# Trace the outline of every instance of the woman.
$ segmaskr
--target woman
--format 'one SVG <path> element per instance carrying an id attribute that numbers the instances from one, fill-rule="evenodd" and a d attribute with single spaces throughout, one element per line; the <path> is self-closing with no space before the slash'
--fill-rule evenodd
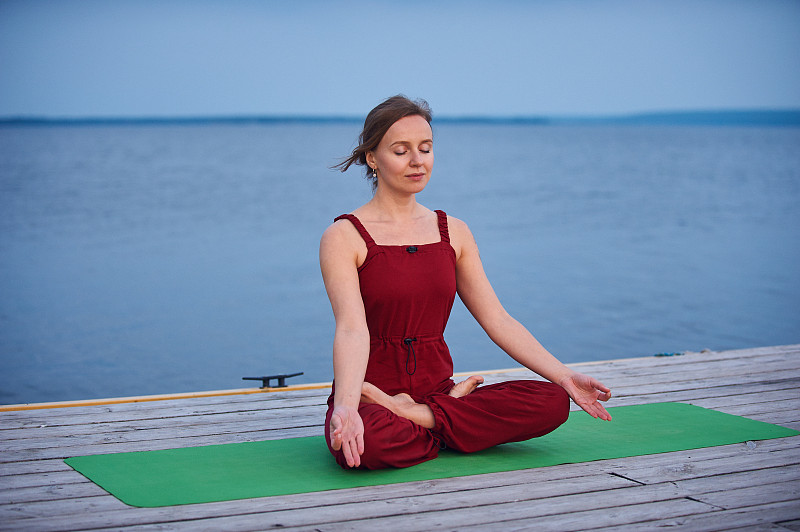
<path id="1" fill-rule="evenodd" d="M 569 397 L 595 418 L 612 419 L 600 402 L 610 399 L 610 390 L 595 379 L 570 370 L 545 350 L 538 341 L 503 309 L 484 272 L 474 238 L 464 222 L 418 204 L 416 198 L 430 180 L 434 158 L 430 110 L 425 102 L 395 96 L 378 105 L 366 118 L 359 145 L 340 166 L 343 172 L 353 164 L 365 165 L 373 184 L 374 197 L 351 214 L 339 216 L 321 237 L 319 263 L 336 322 L 333 350 L 334 388 L 329 399 L 325 428 L 329 448 L 341 467 L 381 468 L 410 466 L 436 457 L 442 447 L 470 453 L 506 442 L 526 440 L 552 431 L 568 419 Z M 492 340 L 518 362 L 551 382 L 517 381 L 481 386 L 483 378 L 475 375 L 456 385 L 452 380 L 453 362 L 442 336 L 456 293 Z"/>

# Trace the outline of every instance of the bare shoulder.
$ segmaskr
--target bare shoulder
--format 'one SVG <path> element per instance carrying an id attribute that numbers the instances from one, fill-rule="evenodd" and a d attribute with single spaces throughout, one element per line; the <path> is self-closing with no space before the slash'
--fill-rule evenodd
<path id="1" fill-rule="evenodd" d="M 451 244 L 455 251 L 458 260 L 466 252 L 467 254 L 478 250 L 473 236 L 468 226 L 465 222 L 458 218 L 448 215 L 448 229 L 450 236 Z"/>
<path id="2" fill-rule="evenodd" d="M 331 240 L 336 241 L 347 238 L 349 233 L 354 229 L 353 225 L 348 219 L 341 219 L 334 222 L 326 228 L 322 235 L 321 241 L 326 242 Z"/>
<path id="3" fill-rule="evenodd" d="M 336 221 L 326 228 L 321 237 L 320 244 L 320 260 L 340 258 L 355 259 L 359 264 L 366 254 L 366 246 L 354 225 L 348 219 L 341 219 Z"/>
<path id="4" fill-rule="evenodd" d="M 466 223 L 460 219 L 450 215 L 447 215 L 448 230 L 452 233 L 454 233 L 459 235 L 464 234 L 471 234 L 469 229 Z"/>

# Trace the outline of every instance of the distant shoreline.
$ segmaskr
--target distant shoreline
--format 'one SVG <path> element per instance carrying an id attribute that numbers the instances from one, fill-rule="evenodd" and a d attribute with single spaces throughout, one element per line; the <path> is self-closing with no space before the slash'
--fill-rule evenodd
<path id="1" fill-rule="evenodd" d="M 618 115 L 592 116 L 434 116 L 434 124 L 565 125 L 664 125 L 687 126 L 782 126 L 795 127 L 800 126 L 800 109 L 794 110 L 742 110 L 655 112 Z M 42 117 L 30 116 L 0 117 L 0 126 L 27 125 L 191 125 L 214 124 L 256 125 L 289 124 L 320 124 L 361 123 L 364 118 L 352 116 L 251 115 L 238 116 L 154 117 Z"/>

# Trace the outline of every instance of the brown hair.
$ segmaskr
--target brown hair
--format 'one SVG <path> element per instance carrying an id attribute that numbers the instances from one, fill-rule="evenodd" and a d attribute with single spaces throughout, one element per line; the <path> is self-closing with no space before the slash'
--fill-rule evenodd
<path id="1" fill-rule="evenodd" d="M 358 140 L 359 144 L 352 152 L 350 156 L 334 166 L 344 172 L 353 164 L 365 166 L 365 177 L 372 180 L 373 191 L 377 185 L 377 179 L 372 177 L 372 173 L 366 161 L 366 154 L 377 147 L 388 130 L 394 123 L 404 117 L 417 115 L 422 116 L 430 125 L 432 118 L 432 113 L 427 101 L 420 99 L 413 101 L 403 95 L 396 95 L 387 99 L 371 110 L 365 120 L 363 128 Z"/>

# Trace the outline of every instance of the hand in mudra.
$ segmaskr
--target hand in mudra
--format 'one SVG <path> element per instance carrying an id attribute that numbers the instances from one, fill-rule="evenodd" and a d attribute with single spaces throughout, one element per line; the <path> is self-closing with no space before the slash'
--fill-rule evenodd
<path id="1" fill-rule="evenodd" d="M 575 403 L 594 418 L 599 418 L 607 421 L 611 421 L 611 416 L 599 401 L 606 401 L 611 398 L 611 393 L 610 389 L 594 378 L 580 373 L 575 373 L 558 382 L 567 392 Z"/>
<path id="2" fill-rule="evenodd" d="M 344 406 L 339 406 L 334 409 L 331 417 L 330 428 L 331 447 L 335 450 L 342 450 L 349 467 L 359 467 L 361 462 L 360 457 L 364 450 L 364 438 L 363 440 L 364 429 L 363 422 L 359 414 L 357 409 Z"/>

